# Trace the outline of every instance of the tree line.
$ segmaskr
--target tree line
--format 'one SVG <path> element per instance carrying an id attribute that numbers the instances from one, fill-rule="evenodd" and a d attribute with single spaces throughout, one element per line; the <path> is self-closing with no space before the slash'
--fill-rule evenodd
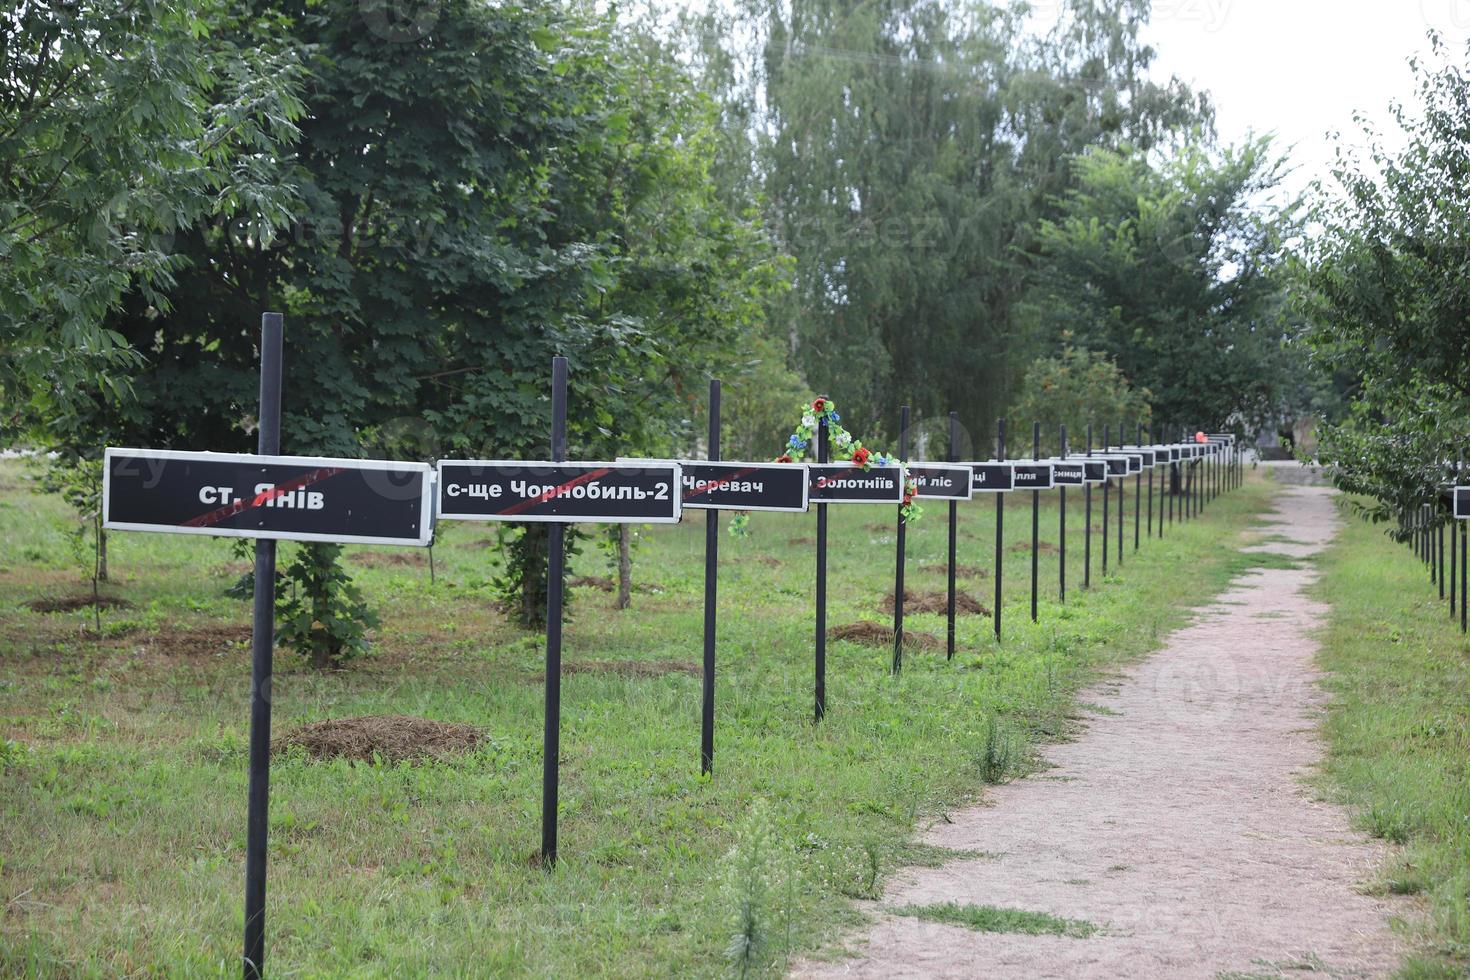
<path id="1" fill-rule="evenodd" d="M 1308 214 L 1279 190 L 1285 163 L 1266 138 L 1230 146 L 1217 139 L 1209 95 L 1151 73 L 1154 52 L 1141 40 L 1149 0 L 1068 0 L 1055 27 L 1039 33 L 1020 4 L 741 0 L 671 15 L 650 6 L 608 12 L 571 0 L 521 6 L 465 0 L 23 1 L 0 16 L 0 394 L 0 441 L 58 451 L 79 509 L 104 444 L 248 451 L 252 442 L 258 315 L 267 307 L 286 314 L 286 451 L 335 455 L 544 457 L 548 450 L 545 368 L 553 352 L 568 355 L 580 384 L 570 420 L 573 455 L 673 454 L 697 449 L 705 378 L 727 380 L 727 456 L 773 457 L 790 426 L 789 406 L 816 391 L 837 395 L 853 428 L 881 441 L 902 402 L 934 421 L 955 410 L 978 442 L 998 414 L 1041 411 L 1027 377 L 1081 388 L 1072 426 L 1113 413 L 1245 431 L 1314 406 L 1349 382 L 1315 373 L 1302 339 L 1323 308 L 1291 300 L 1307 279 L 1297 246 Z M 505 527 L 501 592 L 531 625 L 544 595 L 544 530 Z M 313 548 L 291 571 L 306 588 L 341 581 L 334 557 Z"/>

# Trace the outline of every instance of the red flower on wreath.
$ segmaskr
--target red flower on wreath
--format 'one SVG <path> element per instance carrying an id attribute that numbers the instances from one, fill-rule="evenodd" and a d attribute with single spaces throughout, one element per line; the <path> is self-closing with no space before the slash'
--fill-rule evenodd
<path id="1" fill-rule="evenodd" d="M 851 460 L 855 466 L 863 466 L 867 465 L 870 455 L 870 451 L 865 447 L 860 447 L 854 451 Z"/>
<path id="2" fill-rule="evenodd" d="M 775 463 L 780 463 L 787 464 L 792 463 L 792 458 L 788 455 L 783 455 L 775 459 Z"/>
<path id="3" fill-rule="evenodd" d="M 819 397 L 813 401 L 812 406 L 813 409 L 818 412 L 822 412 L 825 408 L 826 402 L 825 398 Z"/>

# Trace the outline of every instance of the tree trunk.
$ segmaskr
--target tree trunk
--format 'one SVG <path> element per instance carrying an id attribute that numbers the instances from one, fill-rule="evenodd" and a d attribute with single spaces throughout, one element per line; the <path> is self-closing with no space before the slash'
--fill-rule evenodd
<path id="1" fill-rule="evenodd" d="M 631 601 L 631 534 L 630 525 L 620 523 L 618 535 L 618 585 L 617 608 L 626 609 L 630 607 Z"/>
<path id="2" fill-rule="evenodd" d="M 107 537 L 107 532 L 99 527 L 96 533 L 97 548 L 96 569 L 96 578 L 101 582 L 108 582 Z"/>

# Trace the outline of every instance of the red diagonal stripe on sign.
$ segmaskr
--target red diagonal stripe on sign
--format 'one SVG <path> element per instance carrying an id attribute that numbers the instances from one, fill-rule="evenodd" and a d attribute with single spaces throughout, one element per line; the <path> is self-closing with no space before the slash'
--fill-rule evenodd
<path id="1" fill-rule="evenodd" d="M 537 505 L 566 494 L 574 487 L 596 480 L 611 472 L 611 468 L 603 467 L 588 472 L 550 489 L 537 496 L 514 504 L 498 513 L 505 515 L 512 515 L 521 513 Z"/>
<path id="2" fill-rule="evenodd" d="M 183 527 L 210 527 L 238 514 L 260 507 L 286 494 L 321 482 L 333 476 L 346 472 L 345 468 L 323 467 L 277 485 L 270 490 L 259 493 L 250 498 L 241 498 L 236 501 L 183 523 Z"/>
<path id="3" fill-rule="evenodd" d="M 700 488 L 684 493 L 684 499 L 688 500 L 693 497 L 713 491 L 722 489 L 732 482 L 760 471 L 762 467 L 750 467 L 737 471 L 729 477 L 711 482 Z"/>

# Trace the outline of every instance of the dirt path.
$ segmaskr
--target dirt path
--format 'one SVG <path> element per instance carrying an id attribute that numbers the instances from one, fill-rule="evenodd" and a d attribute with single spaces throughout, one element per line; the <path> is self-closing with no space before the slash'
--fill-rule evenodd
<path id="1" fill-rule="evenodd" d="M 857 958 L 798 966 L 796 977 L 1155 977 L 1260 978 L 1302 975 L 1304 969 L 1335 977 L 1383 976 L 1398 964 L 1402 952 L 1386 921 L 1405 906 L 1356 892 L 1384 857 L 1381 848 L 1350 829 L 1343 810 L 1320 801 L 1302 781 L 1323 754 L 1315 728 L 1323 701 L 1312 663 L 1316 643 L 1309 634 L 1327 610 L 1303 594 L 1317 573 L 1304 570 L 1256 570 L 1240 578 L 1188 627 L 1170 637 L 1164 649 L 1120 679 L 1083 698 L 1103 707 L 1077 741 L 1052 747 L 1045 755 L 1056 768 L 995 790 L 986 805 L 960 813 L 925 836 L 933 844 L 996 855 L 900 874 L 873 910 L 877 923 L 854 945 Z M 1090 939 L 981 932 L 888 913 L 887 908 L 947 902 L 1028 910 L 1091 923 L 1100 928 Z M 1256 547 L 1295 555 L 1316 554 L 1331 540 L 1339 523 L 1328 490 L 1296 486 L 1280 491 L 1266 533 L 1291 540 Z"/>

